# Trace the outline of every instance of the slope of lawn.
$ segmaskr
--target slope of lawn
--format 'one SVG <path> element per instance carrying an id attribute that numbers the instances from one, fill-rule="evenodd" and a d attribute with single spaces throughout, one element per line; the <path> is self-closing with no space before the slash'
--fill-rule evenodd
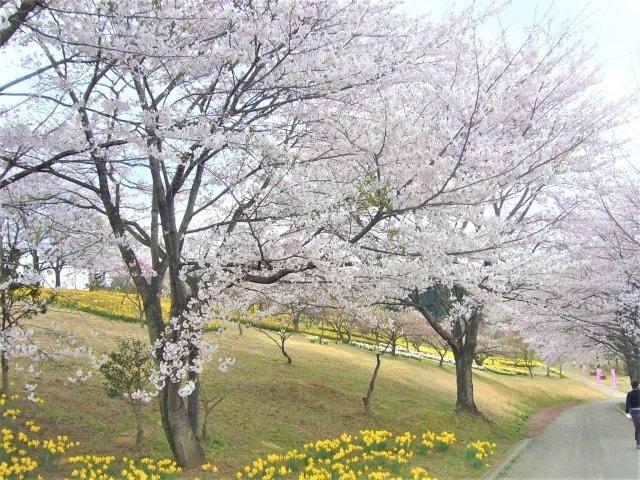
<path id="1" fill-rule="evenodd" d="M 602 394 L 580 382 L 570 379 L 505 376 L 474 370 L 476 402 L 484 417 L 456 416 L 453 411 L 455 400 L 455 374 L 452 366 L 438 367 L 436 362 L 383 357 L 374 395 L 372 416 L 365 417 L 361 399 L 365 392 L 376 361 L 374 354 L 345 345 L 322 345 L 309 343 L 304 335 L 293 336 L 287 343 L 294 365 L 288 366 L 274 344 L 257 330 L 245 328 L 241 336 L 236 325 L 229 325 L 221 337 L 220 357 L 236 357 L 236 366 L 227 374 L 219 373 L 213 364 L 203 375 L 204 393 L 212 398 L 225 397 L 210 416 L 207 457 L 219 466 L 221 476 L 231 478 L 237 470 L 253 459 L 271 452 L 282 453 L 313 440 L 334 437 L 343 432 L 355 433 L 364 428 L 387 429 L 399 434 L 408 431 L 419 435 L 427 430 L 455 432 L 459 440 L 447 454 L 425 457 L 424 466 L 437 478 L 478 478 L 483 474 L 464 463 L 465 444 L 480 439 L 498 443 L 493 462 L 523 436 L 527 417 L 537 409 L 557 403 L 591 401 L 603 398 Z M 170 454 L 164 439 L 155 402 L 150 403 L 145 413 L 146 430 L 143 452 L 132 452 L 134 428 L 130 412 L 122 401 L 105 396 L 98 373 L 83 385 L 67 385 L 65 377 L 78 366 L 69 361 L 58 361 L 47 366 L 38 382 L 38 392 L 47 402 L 35 412 L 37 421 L 53 433 L 65 433 L 81 442 L 83 452 L 162 457 Z M 88 344 L 99 354 L 112 350 L 118 337 L 146 338 L 146 330 L 134 324 L 105 319 L 87 313 L 56 309 L 32 323 L 46 327 L 78 332 L 78 344 Z M 21 385 L 22 373 L 15 373 L 15 386 Z M 38 330 L 39 335 L 49 335 L 48 330 Z"/>

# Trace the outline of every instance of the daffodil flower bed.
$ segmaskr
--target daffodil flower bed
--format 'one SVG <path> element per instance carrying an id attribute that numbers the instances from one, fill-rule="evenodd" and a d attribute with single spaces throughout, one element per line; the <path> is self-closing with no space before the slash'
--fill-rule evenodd
<path id="1" fill-rule="evenodd" d="M 310 480 L 433 480 L 424 464 L 427 454 L 430 462 L 438 463 L 438 456 L 448 451 L 457 441 L 454 433 L 445 431 L 439 434 L 427 431 L 419 435 L 409 432 L 395 434 L 388 430 L 360 430 L 357 435 L 344 433 L 335 438 L 314 441 L 284 453 L 273 453 L 256 459 L 236 472 L 235 480 L 276 480 L 287 479 Z M 64 435 L 49 437 L 37 423 L 27 417 L 15 404 L 17 397 L 0 396 L 0 417 L 3 421 L 0 431 L 0 480 L 45 480 L 54 471 L 58 477 L 67 480 L 166 480 L 178 478 L 182 471 L 173 460 L 165 459 L 118 457 L 108 454 L 74 454 L 80 445 Z M 467 445 L 466 457 L 473 467 L 487 466 L 486 459 L 493 454 L 496 444 L 485 441 L 477 441 Z M 218 478 L 218 467 L 212 463 L 206 463 L 188 479 L 211 480 Z"/>
<path id="2" fill-rule="evenodd" d="M 143 458 L 139 461 L 126 457 L 119 459 L 111 455 L 81 455 L 68 458 L 68 463 L 74 467 L 70 474 L 71 479 L 92 480 L 113 480 L 117 479 L 136 480 L 163 480 L 173 478 L 182 471 L 173 460 L 163 459 L 158 461 L 148 458 Z"/>
<path id="3" fill-rule="evenodd" d="M 86 291 L 61 289 L 57 291 L 53 298 L 53 302 L 66 308 L 90 313 L 112 319 L 135 323 L 140 321 L 140 312 L 137 298 L 135 294 L 126 294 L 118 292 L 103 290 Z M 169 315 L 170 307 L 170 298 L 162 298 L 161 301 L 163 316 L 167 319 Z M 221 323 L 217 320 L 213 320 L 205 326 L 205 331 L 217 331 L 223 328 Z"/>
<path id="4" fill-rule="evenodd" d="M 140 321 L 140 312 L 135 294 L 125 294 L 117 292 L 104 290 L 85 291 L 77 290 L 61 289 L 56 292 L 53 302 L 64 307 L 98 315 L 113 319 L 129 322 L 136 322 Z M 170 300 L 164 297 L 161 301 L 163 313 L 168 318 L 170 307 Z"/>
<path id="5" fill-rule="evenodd" d="M 429 431 L 422 433 L 421 436 L 408 432 L 396 435 L 387 430 L 361 430 L 358 435 L 343 433 L 338 438 L 325 439 L 305 444 L 299 449 L 291 450 L 283 454 L 270 454 L 255 460 L 238 471 L 235 476 L 237 480 L 250 480 L 254 479 L 267 480 L 293 479 L 304 480 L 354 480 L 358 479 L 375 480 L 433 480 L 428 471 L 422 464 L 425 460 L 423 456 L 432 451 L 444 453 L 457 441 L 455 434 L 446 431 L 439 434 Z M 437 456 L 430 459 L 437 463 Z"/>
<path id="6" fill-rule="evenodd" d="M 26 418 L 22 410 L 13 405 L 18 399 L 17 394 L 8 398 L 4 395 L 0 395 L 0 416 L 2 423 L 0 430 L 0 480 L 44 480 L 50 477 L 51 472 L 57 472 L 56 478 L 88 480 L 113 480 L 117 479 L 136 480 L 162 480 L 174 478 L 181 470 L 172 459 L 155 460 L 148 458 L 138 460 L 126 457 L 118 458 L 112 455 L 69 455 L 81 445 L 64 435 L 49 437 L 43 434 L 43 429 L 32 420 Z M 201 472 L 207 476 L 217 472 L 217 467 L 212 464 L 204 464 Z"/>
<path id="7" fill-rule="evenodd" d="M 478 440 L 478 441 L 468 444 L 466 456 L 468 462 L 475 468 L 487 467 L 491 466 L 485 462 L 493 454 L 497 444 L 487 441 Z"/>
<path id="8" fill-rule="evenodd" d="M 63 455 L 78 446 L 78 443 L 71 440 L 66 435 L 59 435 L 52 438 L 39 435 L 41 428 L 32 420 L 24 419 L 22 410 L 12 405 L 19 398 L 16 394 L 9 398 L 5 395 L 0 395 L 0 409 L 2 421 L 2 427 L 0 431 L 0 480 L 17 479 L 38 479 L 45 478 L 36 471 L 41 468 L 50 469 L 58 465 Z"/>
<path id="9" fill-rule="evenodd" d="M 435 437 L 435 446 L 437 451 L 443 452 L 447 451 L 451 445 L 453 445 L 456 441 L 455 435 L 451 432 L 446 432 L 446 431 L 441 434 Z"/>

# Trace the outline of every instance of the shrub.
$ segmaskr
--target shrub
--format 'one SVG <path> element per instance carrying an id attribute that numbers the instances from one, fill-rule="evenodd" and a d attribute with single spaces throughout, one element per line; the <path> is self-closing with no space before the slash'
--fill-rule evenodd
<path id="1" fill-rule="evenodd" d="M 131 407 L 136 423 L 136 438 L 135 442 L 136 448 L 140 446 L 144 432 L 142 426 L 141 407 L 151 401 L 151 394 L 146 390 L 149 384 L 149 378 L 154 368 L 153 360 L 144 343 L 135 339 L 118 339 L 118 350 L 110 353 L 105 363 L 99 368 L 105 379 L 105 387 L 107 395 L 111 397 L 123 397 Z"/>

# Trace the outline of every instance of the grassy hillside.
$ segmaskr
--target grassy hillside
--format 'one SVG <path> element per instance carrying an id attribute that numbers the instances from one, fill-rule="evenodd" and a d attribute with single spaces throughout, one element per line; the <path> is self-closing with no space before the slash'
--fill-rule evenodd
<path id="1" fill-rule="evenodd" d="M 384 357 L 376 386 L 371 417 L 364 416 L 361 398 L 365 393 L 375 362 L 374 354 L 350 346 L 310 344 L 303 335 L 291 337 L 288 343 L 294 365 L 288 366 L 273 343 L 255 329 L 245 329 L 241 336 L 234 325 L 222 335 L 220 356 L 236 357 L 236 366 L 225 375 L 212 368 L 204 374 L 203 387 L 208 396 L 224 398 L 212 415 L 207 456 L 219 466 L 222 476 L 230 476 L 253 459 L 271 452 L 282 453 L 312 440 L 334 437 L 343 432 L 354 433 L 363 428 L 388 429 L 395 433 L 452 430 L 459 437 L 450 454 L 429 456 L 423 460 L 430 473 L 439 478 L 478 478 L 483 472 L 471 468 L 463 462 L 465 444 L 480 439 L 497 443 L 497 457 L 522 437 L 527 417 L 537 409 L 557 403 L 597 400 L 601 394 L 579 382 L 569 379 L 512 377 L 474 370 L 476 401 L 485 418 L 459 417 L 452 412 L 455 401 L 455 374 L 452 366 L 439 367 L 433 362 Z M 66 361 L 48 366 L 39 381 L 38 391 L 46 400 L 45 408 L 37 409 L 37 421 L 53 433 L 61 431 L 82 442 L 82 451 L 131 455 L 134 432 L 132 418 L 121 400 L 107 398 L 98 375 L 82 386 L 67 386 L 64 379 L 73 365 Z M 102 354 L 111 351 L 118 337 L 146 338 L 146 331 L 137 325 L 104 319 L 87 313 L 58 310 L 49 312 L 39 323 L 44 326 L 78 332 L 80 343 L 86 343 Z M 153 402 L 145 411 L 146 431 L 143 453 L 157 457 L 169 455 L 155 406 Z M 16 385 L 21 385 L 20 373 L 16 373 Z"/>

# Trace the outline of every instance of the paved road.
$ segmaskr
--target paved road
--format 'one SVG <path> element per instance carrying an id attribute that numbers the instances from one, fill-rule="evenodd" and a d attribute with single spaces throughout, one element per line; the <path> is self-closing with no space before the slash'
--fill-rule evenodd
<path id="1" fill-rule="evenodd" d="M 636 450 L 633 435 L 633 425 L 614 408 L 620 399 L 577 406 L 564 411 L 537 437 L 532 439 L 516 459 L 498 477 L 502 479 L 598 479 L 609 480 L 616 479 L 640 479 L 640 450 Z"/>

